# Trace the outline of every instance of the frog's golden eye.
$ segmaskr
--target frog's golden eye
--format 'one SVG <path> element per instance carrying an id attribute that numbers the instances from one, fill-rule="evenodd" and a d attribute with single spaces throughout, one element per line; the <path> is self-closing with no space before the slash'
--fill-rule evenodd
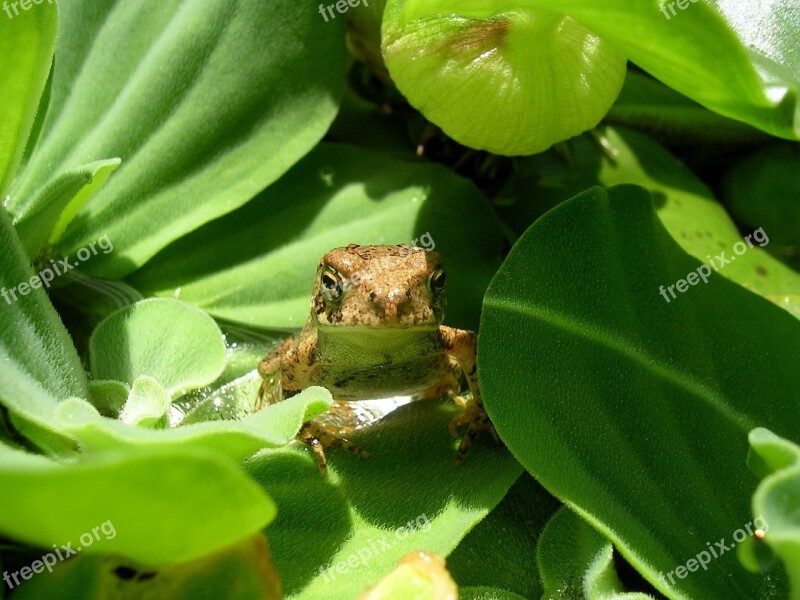
<path id="1" fill-rule="evenodd" d="M 329 300 L 337 299 L 343 291 L 342 279 L 339 273 L 331 267 L 326 267 L 321 276 L 321 283 L 323 287 L 323 292 Z"/>
<path id="2" fill-rule="evenodd" d="M 446 283 L 446 276 L 445 271 L 441 268 L 437 268 L 431 275 L 429 279 L 429 287 L 432 292 L 436 294 L 440 293 L 444 290 Z"/>

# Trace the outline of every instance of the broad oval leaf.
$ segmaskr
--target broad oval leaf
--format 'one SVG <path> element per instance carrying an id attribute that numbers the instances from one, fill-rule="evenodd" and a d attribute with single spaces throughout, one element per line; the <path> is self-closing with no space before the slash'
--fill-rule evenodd
<path id="1" fill-rule="evenodd" d="M 484 196 L 469 182 L 438 166 L 348 146 L 324 143 L 308 155 L 285 176 L 244 207 L 171 245 L 129 279 L 139 289 L 191 303 L 218 317 L 270 328 L 301 328 L 308 316 L 310 295 L 319 259 L 330 249 L 350 244 L 411 244 L 441 252 L 448 275 L 446 322 L 471 329 L 477 324 L 483 292 L 500 262 L 504 238 L 498 221 Z"/>
<path id="2" fill-rule="evenodd" d="M 108 177 L 120 164 L 120 159 L 108 159 L 93 162 L 59 174 L 38 191 L 37 197 L 31 204 L 28 212 L 14 223 L 30 257 L 36 257 L 46 240 L 52 242 L 58 239 L 69 221 L 79 209 L 102 185 Z"/>
<path id="3" fill-rule="evenodd" d="M 119 415 L 119 419 L 123 424 L 161 429 L 167 426 L 170 401 L 169 395 L 157 379 L 144 375 L 140 375 L 134 381 L 125 403 Z"/>
<path id="4" fill-rule="evenodd" d="M 775 220 L 753 221 L 752 228 L 761 227 L 743 254 L 737 255 L 735 248 L 741 249 L 743 238 L 735 223 L 715 197 L 711 189 L 666 149 L 645 135 L 623 127 L 602 127 L 597 130 L 598 137 L 586 135 L 574 138 L 566 143 L 570 157 L 569 161 L 563 160 L 553 152 L 520 160 L 516 173 L 503 193 L 499 211 L 502 217 L 521 233 L 534 220 L 551 208 L 594 185 L 636 184 L 648 189 L 653 196 L 658 216 L 672 237 L 688 253 L 704 263 L 717 258 L 723 253 L 729 258 L 736 256 L 717 273 L 763 296 L 800 318 L 800 275 L 769 253 L 777 243 L 772 233 L 782 229 Z"/>
<path id="5" fill-rule="evenodd" d="M 800 438 L 800 407 L 795 390 L 800 389 L 800 324 L 792 316 L 729 281 L 681 251 L 657 219 L 648 192 L 635 186 L 618 186 L 606 192 L 596 188 L 557 207 L 536 222 L 516 244 L 487 291 L 481 323 L 478 354 L 479 376 L 486 406 L 502 440 L 543 485 L 604 534 L 642 575 L 670 598 L 753 598 L 772 590 L 780 594 L 786 583 L 779 577 L 752 576 L 739 565 L 734 552 L 722 554 L 704 570 L 665 584 L 663 578 L 707 548 L 705 543 L 728 537 L 751 521 L 749 503 L 755 484 L 740 459 L 747 451 L 747 433 L 759 423 L 793 439 Z M 582 244 L 564 244 L 566 230 Z M 684 278 L 695 273 L 691 286 Z"/>
<path id="6" fill-rule="evenodd" d="M 63 254 L 71 254 L 105 234 L 114 242 L 116 251 L 86 266 L 93 274 L 108 277 L 121 276 L 140 265 L 168 243 L 203 224 L 242 205 L 283 173 L 320 140 L 335 115 L 344 75 L 343 22 L 323 23 L 315 6 L 284 0 L 242 3 L 235 0 L 164 1 L 152 4 L 117 0 L 76 0 L 63 3 L 48 115 L 38 145 L 11 192 L 10 211 L 20 220 L 31 210 L 38 191 L 53 178 L 75 167 L 106 157 L 121 157 L 122 165 L 75 216 L 56 243 Z"/>
<path id="7" fill-rule="evenodd" d="M 54 545 L 71 544 L 74 551 L 80 546 L 88 553 L 113 554 L 151 565 L 171 564 L 194 559 L 223 548 L 253 534 L 272 520 L 276 513 L 274 502 L 232 461 L 206 450 L 178 448 L 107 452 L 78 463 L 65 465 L 0 445 L 0 479 L 6 489 L 14 489 L 14 494 L 0 494 L 0 533 L 49 550 Z M 59 511 L 54 515 L 51 505 L 55 497 L 59 498 Z"/>
<path id="8" fill-rule="evenodd" d="M 223 371 L 226 360 L 226 350 L 221 333 L 214 320 L 202 311 L 177 300 L 155 298 L 142 301 L 119 310 L 105 319 L 95 328 L 89 341 L 89 360 L 92 373 L 96 379 L 120 381 L 132 386 L 139 376 L 153 377 L 173 396 L 182 390 L 200 387 L 212 383 Z"/>
<path id="9" fill-rule="evenodd" d="M 523 470 L 505 450 L 495 445 L 488 435 L 477 440 L 460 467 L 452 463 L 458 443 L 447 431 L 449 421 L 457 412 L 453 404 L 440 401 L 418 401 L 399 408 L 378 423 L 353 434 L 349 439 L 371 454 L 363 459 L 338 449 L 328 449 L 329 476 L 321 478 L 310 453 L 290 448 L 259 453 L 245 464 L 249 473 L 265 486 L 279 507 L 279 517 L 266 529 L 286 597 L 297 600 L 353 600 L 389 572 L 400 558 L 415 550 L 447 556 L 465 534 L 493 509 Z"/>

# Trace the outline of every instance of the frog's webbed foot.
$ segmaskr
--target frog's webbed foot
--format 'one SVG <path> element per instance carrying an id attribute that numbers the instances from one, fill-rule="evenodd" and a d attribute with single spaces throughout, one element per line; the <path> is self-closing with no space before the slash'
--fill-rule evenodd
<path id="1" fill-rule="evenodd" d="M 457 396 L 452 399 L 463 411 L 452 419 L 449 425 L 449 431 L 454 438 L 459 436 L 458 428 L 463 425 L 468 424 L 467 430 L 462 439 L 454 460 L 456 465 L 462 464 L 465 456 L 477 434 L 482 431 L 489 431 L 497 444 L 502 444 L 490 419 L 482 403 L 473 398 L 466 402 L 463 397 Z"/>
<path id="2" fill-rule="evenodd" d="M 357 455 L 362 458 L 367 458 L 370 454 L 365 450 L 353 444 L 345 436 L 352 435 L 353 429 L 349 427 L 339 427 L 314 421 L 305 423 L 296 437 L 297 440 L 303 442 L 313 453 L 320 472 L 324 477 L 327 473 L 327 460 L 325 454 L 325 449 L 338 447 Z"/>

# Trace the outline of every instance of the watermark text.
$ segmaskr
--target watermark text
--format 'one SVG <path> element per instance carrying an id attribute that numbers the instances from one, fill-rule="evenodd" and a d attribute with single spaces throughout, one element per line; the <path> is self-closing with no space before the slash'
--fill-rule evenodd
<path id="1" fill-rule="evenodd" d="M 743 241 L 739 241 L 732 247 L 735 255 L 727 259 L 724 251 L 719 255 L 713 258 L 707 254 L 708 264 L 703 264 L 687 275 L 685 279 L 680 279 L 674 284 L 668 286 L 660 285 L 659 292 L 667 303 L 676 298 L 675 289 L 682 294 L 692 286 L 696 285 L 701 281 L 707 284 L 713 268 L 715 272 L 736 260 L 736 256 L 742 255 L 750 248 L 754 248 L 753 239 L 758 243 L 759 247 L 763 247 L 769 243 L 769 238 L 761 227 L 752 233 L 746 236 Z"/>
<path id="2" fill-rule="evenodd" d="M 81 546 L 72 547 L 72 542 L 60 545 L 53 544 L 54 552 L 48 552 L 39 559 L 33 561 L 30 566 L 26 566 L 17 571 L 3 571 L 3 579 L 11 590 L 21 584 L 20 578 L 24 581 L 32 578 L 34 574 L 42 573 L 46 569 L 51 573 L 56 564 L 76 554 L 100 539 L 101 532 L 106 540 L 113 539 L 117 535 L 112 521 L 108 520 L 98 526 L 92 528 L 91 532 L 83 533 L 79 539 Z"/>
<path id="3" fill-rule="evenodd" d="M 330 565 L 326 570 L 323 566 L 319 566 L 319 571 L 327 584 L 336 579 L 337 575 L 345 575 L 352 570 L 360 566 L 365 566 L 374 558 L 384 551 L 389 549 L 399 541 L 403 540 L 412 532 L 416 530 L 427 531 L 431 528 L 431 524 L 426 514 L 421 514 L 415 520 L 411 520 L 396 529 L 391 536 L 385 535 L 377 540 L 372 540 L 366 545 L 350 555 L 344 560 L 339 561 L 334 565 Z"/>
<path id="4" fill-rule="evenodd" d="M 50 265 L 31 277 L 28 281 L 24 281 L 12 288 L 0 288 L 0 295 L 9 305 L 18 300 L 17 294 L 24 297 L 33 289 L 37 289 L 42 287 L 49 288 L 52 281 L 57 277 L 65 274 L 79 266 L 81 262 L 85 262 L 98 253 L 98 246 L 105 255 L 113 251 L 113 246 L 107 234 L 95 242 L 91 242 L 88 247 L 84 247 L 78 250 L 76 254 L 78 261 L 70 262 L 69 258 L 51 260 Z"/>
<path id="5" fill-rule="evenodd" d="M 759 515 L 753 521 L 744 525 L 744 529 L 737 529 L 733 534 L 734 541 L 729 543 L 723 538 L 713 544 L 706 542 L 707 550 L 703 550 L 695 556 L 665 575 L 662 571 L 659 575 L 659 579 L 666 587 L 668 578 L 671 585 L 675 585 L 674 577 L 685 579 L 690 573 L 697 572 L 701 567 L 705 572 L 712 560 L 718 558 L 735 547 L 736 543 L 742 543 L 749 535 L 762 540 L 770 527 L 763 516 Z"/>
<path id="6" fill-rule="evenodd" d="M 333 4 L 326 6 L 322 4 L 319 5 L 319 11 L 326 23 L 327 21 L 337 18 L 333 11 L 334 7 L 339 14 L 345 14 L 350 8 L 354 8 L 358 6 L 363 2 L 363 6 L 368 7 L 368 0 L 339 0 Z M 328 17 L 330 14 L 330 20 Z"/>

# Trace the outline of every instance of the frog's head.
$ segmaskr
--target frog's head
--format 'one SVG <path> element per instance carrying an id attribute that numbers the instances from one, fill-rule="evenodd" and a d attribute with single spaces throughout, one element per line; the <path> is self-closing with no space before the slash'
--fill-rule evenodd
<path id="1" fill-rule="evenodd" d="M 436 252 L 404 245 L 392 246 L 360 246 L 352 244 L 344 248 L 337 248 L 327 253 L 320 261 L 314 286 L 311 309 L 313 317 L 319 326 L 416 327 L 434 326 L 440 324 L 443 318 L 445 306 L 444 289 L 446 280 L 440 255 Z"/>

